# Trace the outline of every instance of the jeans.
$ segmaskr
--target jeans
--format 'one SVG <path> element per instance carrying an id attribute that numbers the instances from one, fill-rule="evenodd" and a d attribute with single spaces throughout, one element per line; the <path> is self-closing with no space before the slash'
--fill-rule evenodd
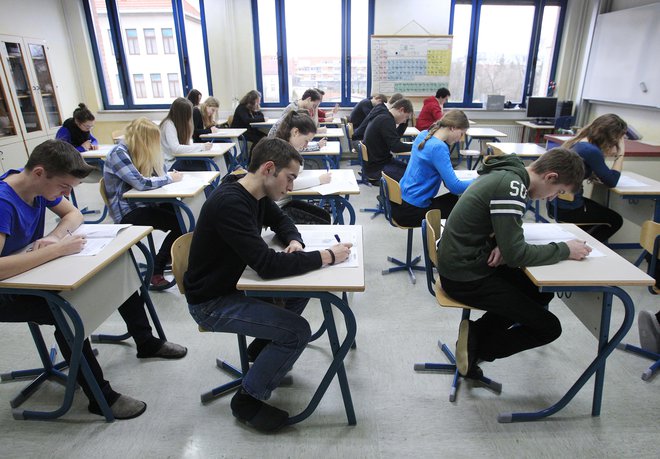
<path id="1" fill-rule="evenodd" d="M 282 379 L 291 368 L 302 352 L 311 338 L 310 324 L 301 315 L 309 298 L 263 299 L 245 296 L 241 291 L 199 304 L 189 304 L 190 313 L 197 323 L 208 330 L 241 334 L 272 341 L 261 352 L 243 380 L 242 388 L 252 396 L 260 400 L 269 400 L 272 391 L 279 386 Z M 283 302 L 282 306 L 276 305 Z"/>

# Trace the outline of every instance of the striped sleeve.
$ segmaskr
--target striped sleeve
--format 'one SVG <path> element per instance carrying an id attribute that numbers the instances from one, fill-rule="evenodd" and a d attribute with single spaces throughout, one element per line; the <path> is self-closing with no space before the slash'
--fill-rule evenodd
<path id="1" fill-rule="evenodd" d="M 489 206 L 491 217 L 512 216 L 522 218 L 526 210 L 526 201 L 519 196 L 499 196 L 491 198 Z"/>

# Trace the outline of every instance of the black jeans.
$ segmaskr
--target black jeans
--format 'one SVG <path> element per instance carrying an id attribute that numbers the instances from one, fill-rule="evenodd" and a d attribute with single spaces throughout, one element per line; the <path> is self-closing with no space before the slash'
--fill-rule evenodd
<path id="1" fill-rule="evenodd" d="M 545 308 L 553 297 L 553 293 L 541 293 L 521 269 L 499 266 L 491 276 L 473 281 L 459 282 L 440 276 L 442 287 L 450 297 L 471 306 L 487 311 L 471 328 L 471 333 L 476 333 L 478 345 L 477 356 L 482 359 L 488 361 L 509 356 L 522 351 L 550 343 L 561 335 L 561 325 L 557 317 Z"/>
<path id="2" fill-rule="evenodd" d="M 392 217 L 400 226 L 415 227 L 421 227 L 421 223 L 428 211 L 434 209 L 440 209 L 441 213 L 441 217 L 446 219 L 450 214 L 458 200 L 458 196 L 448 193 L 438 197 L 435 197 L 427 208 L 418 207 L 403 200 L 401 205 L 392 205 Z"/>
<path id="3" fill-rule="evenodd" d="M 140 207 L 131 211 L 122 218 L 120 223 L 124 224 L 128 223 L 136 225 L 148 225 L 165 232 L 169 232 L 163 242 L 154 260 L 154 274 L 163 274 L 166 266 L 170 261 L 171 256 L 170 250 L 173 243 L 182 233 L 173 206 L 167 202 L 156 206 Z"/>
<path id="4" fill-rule="evenodd" d="M 617 212 L 590 199 L 584 197 L 584 207 L 576 209 L 562 209 L 560 206 L 557 210 L 558 221 L 577 224 L 582 223 L 598 223 L 602 225 L 582 226 L 583 229 L 601 242 L 605 242 L 619 230 L 623 223 L 623 219 Z M 549 216 L 554 216 L 554 203 L 548 200 L 547 208 Z"/>

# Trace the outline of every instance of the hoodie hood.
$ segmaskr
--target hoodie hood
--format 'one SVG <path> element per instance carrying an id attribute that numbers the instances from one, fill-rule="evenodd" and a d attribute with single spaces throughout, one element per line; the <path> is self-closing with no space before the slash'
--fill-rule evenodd
<path id="1" fill-rule="evenodd" d="M 439 105 L 438 100 L 434 97 L 432 96 L 425 99 L 424 98 L 423 105 L 425 106 L 431 104 Z"/>
<path id="2" fill-rule="evenodd" d="M 529 181 L 529 176 L 521 159 L 515 155 L 496 155 L 494 156 L 487 156 L 484 160 L 482 166 L 478 169 L 478 174 L 482 175 L 490 173 L 494 171 L 508 171 L 513 172 L 520 176 L 527 184 Z"/>

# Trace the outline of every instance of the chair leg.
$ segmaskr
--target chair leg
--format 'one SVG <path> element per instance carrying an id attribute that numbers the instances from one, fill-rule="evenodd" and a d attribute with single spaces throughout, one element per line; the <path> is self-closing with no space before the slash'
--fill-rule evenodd
<path id="1" fill-rule="evenodd" d="M 660 368 L 660 353 L 656 353 L 633 345 L 623 343 L 619 343 L 617 346 L 619 349 L 633 353 L 649 359 L 655 362 L 641 374 L 641 379 L 645 381 L 649 381 L 657 370 Z"/>
<path id="2" fill-rule="evenodd" d="M 425 266 L 417 266 L 421 260 L 421 255 L 412 259 L 413 228 L 409 228 L 407 231 L 407 244 L 406 261 L 403 262 L 393 257 L 388 256 L 387 260 L 397 266 L 382 270 L 383 275 L 399 271 L 407 271 L 409 275 L 412 284 L 416 284 L 416 279 L 414 271 L 425 271 Z"/>
<path id="3" fill-rule="evenodd" d="M 249 363 L 247 353 L 247 345 L 245 335 L 237 335 L 241 369 L 237 368 L 231 364 L 219 358 L 216 359 L 216 364 L 218 368 L 228 373 L 237 379 L 221 385 L 201 394 L 200 399 L 203 404 L 208 402 L 220 396 L 239 388 L 242 383 L 243 377 L 249 369 Z"/>

